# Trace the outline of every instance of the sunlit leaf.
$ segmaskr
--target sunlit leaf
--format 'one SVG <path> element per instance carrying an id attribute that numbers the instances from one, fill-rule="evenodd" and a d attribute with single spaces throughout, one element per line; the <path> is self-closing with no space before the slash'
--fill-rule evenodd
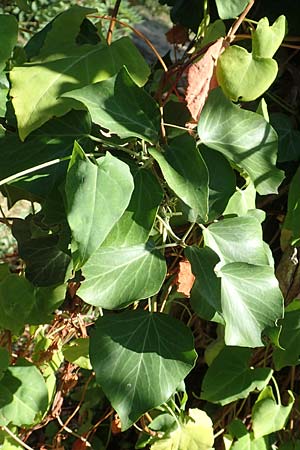
<path id="1" fill-rule="evenodd" d="M 91 335 L 90 358 L 96 377 L 104 392 L 121 418 L 122 430 L 126 430 L 145 412 L 167 401 L 174 392 L 179 384 L 192 369 L 196 358 L 196 354 L 193 348 L 193 338 L 191 332 L 184 324 L 165 314 L 152 313 L 136 310 L 114 315 L 106 315 L 98 320 L 96 326 Z"/>

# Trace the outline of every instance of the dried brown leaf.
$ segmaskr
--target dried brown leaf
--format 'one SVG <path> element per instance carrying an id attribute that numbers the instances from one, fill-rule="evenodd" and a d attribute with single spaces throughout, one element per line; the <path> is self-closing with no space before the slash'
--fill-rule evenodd
<path id="1" fill-rule="evenodd" d="M 168 42 L 172 44 L 183 44 L 187 41 L 189 37 L 187 28 L 179 24 L 175 25 L 166 33 L 165 34 Z"/>
<path id="2" fill-rule="evenodd" d="M 210 91 L 218 86 L 217 80 L 215 74 L 215 67 L 219 56 L 222 52 L 227 44 L 224 38 L 219 38 L 216 42 L 211 45 L 201 59 L 195 63 L 190 65 L 187 71 L 187 80 L 186 99 L 187 105 L 192 117 L 195 121 L 199 121 L 200 114 Z"/>
<path id="3" fill-rule="evenodd" d="M 190 292 L 193 286 L 195 279 L 195 277 L 192 272 L 190 263 L 187 259 L 183 259 L 183 260 L 179 262 L 179 269 L 175 282 L 177 286 L 177 292 L 181 293 L 188 297 L 190 296 Z"/>

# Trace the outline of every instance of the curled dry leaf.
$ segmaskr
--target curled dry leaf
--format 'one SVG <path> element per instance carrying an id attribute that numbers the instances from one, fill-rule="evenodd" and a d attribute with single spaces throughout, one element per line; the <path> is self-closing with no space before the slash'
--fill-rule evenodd
<path id="1" fill-rule="evenodd" d="M 179 24 L 177 24 L 172 27 L 169 31 L 165 33 L 167 40 L 170 44 L 183 44 L 188 41 L 189 36 L 187 28 Z"/>
<path id="2" fill-rule="evenodd" d="M 112 422 L 111 429 L 112 434 L 117 434 L 121 433 L 121 420 L 118 414 L 115 414 Z"/>
<path id="3" fill-rule="evenodd" d="M 181 293 L 187 297 L 188 297 L 190 296 L 190 292 L 193 286 L 195 279 L 195 277 L 192 272 L 190 263 L 187 259 L 183 259 L 179 264 L 179 270 L 177 276 L 175 280 L 175 284 L 177 285 L 177 292 Z"/>
<path id="4" fill-rule="evenodd" d="M 211 45 L 201 59 L 188 67 L 187 74 L 187 86 L 185 99 L 193 120 L 198 121 L 203 107 L 210 91 L 218 86 L 217 80 L 215 74 L 215 68 L 218 58 L 225 48 L 227 44 L 224 38 L 220 38 Z"/>

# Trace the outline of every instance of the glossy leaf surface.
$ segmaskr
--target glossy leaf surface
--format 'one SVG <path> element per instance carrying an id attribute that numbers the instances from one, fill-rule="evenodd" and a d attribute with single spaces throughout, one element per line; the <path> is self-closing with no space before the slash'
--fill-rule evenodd
<path id="1" fill-rule="evenodd" d="M 123 67 L 117 75 L 107 80 L 78 89 L 63 94 L 63 98 L 72 98 L 79 101 L 86 106 L 90 113 L 93 122 L 105 128 L 123 138 L 137 137 L 153 143 L 157 142 L 159 136 L 160 126 L 160 114 L 159 107 L 151 96 L 145 91 L 134 83 L 127 70 Z"/>
<path id="2" fill-rule="evenodd" d="M 191 370 L 194 364 L 196 355 L 193 346 L 193 339 L 190 330 L 184 325 L 172 317 L 158 313 L 150 314 L 146 312 L 137 310 L 114 315 L 106 315 L 97 321 L 96 329 L 91 334 L 90 356 L 92 365 L 96 373 L 97 380 L 102 387 L 109 400 L 120 416 L 123 430 L 128 428 L 145 412 L 167 401 L 179 384 Z M 101 347 L 101 352 L 97 351 Z"/>
<path id="3" fill-rule="evenodd" d="M 131 174 L 127 165 L 109 153 L 98 159 L 96 164 L 91 162 L 77 143 L 75 143 L 72 158 L 69 165 L 65 188 L 67 200 L 67 216 L 73 239 L 72 248 L 74 266 L 76 270 L 83 266 L 105 239 L 115 224 L 123 214 L 129 203 L 134 186 Z"/>
<path id="4" fill-rule="evenodd" d="M 238 106 L 232 104 L 224 95 L 220 89 L 215 89 L 210 94 L 206 104 L 203 109 L 198 126 L 198 131 L 200 138 L 205 145 L 219 151 L 230 160 L 234 162 L 248 173 L 258 192 L 263 195 L 275 192 L 283 179 L 283 173 L 276 168 L 277 147 L 278 143 L 277 135 L 273 129 L 265 120 L 262 116 L 253 112 L 240 109 Z"/>
<path id="5" fill-rule="evenodd" d="M 262 390 L 268 382 L 272 374 L 272 370 L 268 368 L 257 368 L 253 369 L 249 368 L 248 363 L 251 353 L 249 349 L 237 347 L 225 347 L 218 355 L 212 363 L 205 375 L 202 385 L 202 391 L 201 398 L 217 404 L 225 405 L 240 398 L 246 398 L 250 392 L 256 389 Z"/>
<path id="6" fill-rule="evenodd" d="M 202 157 L 196 147 L 194 139 L 190 136 L 185 134 L 174 139 L 167 148 L 163 154 L 156 150 L 151 150 L 150 154 L 156 159 L 169 186 L 181 200 L 194 210 L 203 220 L 206 220 L 208 211 L 208 175 L 207 168 Z"/>

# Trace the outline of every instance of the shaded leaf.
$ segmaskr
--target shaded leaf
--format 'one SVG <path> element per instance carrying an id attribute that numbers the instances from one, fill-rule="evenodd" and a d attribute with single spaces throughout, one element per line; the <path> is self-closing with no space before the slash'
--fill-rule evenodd
<path id="1" fill-rule="evenodd" d="M 193 273 L 196 278 L 194 285 L 191 292 L 191 304 L 195 312 L 201 317 L 207 320 L 223 321 L 221 316 L 222 312 L 221 305 L 221 282 L 214 270 L 215 266 L 219 262 L 219 258 L 216 253 L 208 247 L 203 248 L 199 248 L 195 246 L 190 246 L 185 249 L 185 254 L 191 264 Z"/>
<path id="2" fill-rule="evenodd" d="M 280 336 L 280 344 L 282 348 L 275 348 L 273 354 L 273 359 L 276 370 L 280 370 L 284 367 L 289 366 L 295 366 L 300 364 L 300 309 L 295 309 L 295 310 L 286 312 L 284 318 L 282 322 L 282 328 Z"/>
<path id="3" fill-rule="evenodd" d="M 271 123 L 278 135 L 278 162 L 297 161 L 300 159 L 300 131 L 294 128 L 292 123 L 290 119 L 286 114 L 280 113 L 273 113 L 270 117 Z"/>
<path id="4" fill-rule="evenodd" d="M 291 182 L 289 190 L 288 199 L 288 207 L 286 216 L 282 227 L 280 240 L 282 249 L 285 249 L 289 244 L 294 245 L 298 245 L 300 241 L 300 207 L 299 194 L 300 172 L 300 168 L 298 168 Z"/>
<path id="5" fill-rule="evenodd" d="M 237 345 L 247 347 L 256 347 L 263 346 L 261 335 L 264 329 L 277 325 L 277 320 L 283 318 L 283 297 L 274 274 L 274 269 L 269 266 L 264 266 L 252 265 L 244 263 L 232 263 L 224 265 L 217 273 L 221 277 L 222 305 L 222 312 L 226 324 L 225 331 L 225 341 L 226 345 Z"/>
<path id="6" fill-rule="evenodd" d="M 242 189 L 236 188 L 236 192 L 231 197 L 224 212 L 224 215 L 234 214 L 240 216 L 246 216 L 249 210 L 252 210 L 256 208 L 256 191 L 254 185 L 250 182 L 246 188 Z"/>
<path id="7" fill-rule="evenodd" d="M 114 315 L 106 315 L 98 320 L 95 328 L 91 334 L 90 356 L 92 365 L 95 371 L 97 380 L 108 398 L 120 417 L 122 425 L 122 430 L 126 430 L 145 412 L 167 401 L 174 392 L 179 384 L 192 369 L 196 358 L 196 353 L 193 348 L 193 338 L 189 329 L 179 321 L 167 315 L 157 313 L 153 314 L 137 310 Z"/>
<path id="8" fill-rule="evenodd" d="M 235 193 L 236 179 L 234 172 L 229 162 L 222 154 L 203 145 L 200 145 L 200 152 L 208 169 L 209 179 L 209 209 L 208 220 L 211 221 L 219 217 L 223 213 L 230 198 Z"/>
<path id="9" fill-rule="evenodd" d="M 201 398 L 208 401 L 225 405 L 231 402 L 242 398 L 246 398 L 250 393 L 256 389 L 261 390 L 267 385 L 272 375 L 272 369 L 268 368 L 249 368 L 248 362 L 251 355 L 251 350 L 247 348 L 233 347 L 225 347 L 214 360 L 208 369 L 204 377 L 202 384 L 202 391 Z"/>
<path id="10" fill-rule="evenodd" d="M 90 134 L 91 130 L 91 122 L 88 113 L 83 111 L 73 111 L 62 117 L 53 119 L 34 132 L 23 142 L 14 134 L 0 135 L 0 156 L 2 162 L 0 168 L 0 181 L 6 178 L 23 171 L 59 158 L 63 158 L 72 154 L 75 139 L 87 149 L 93 150 L 94 144 L 89 143 L 86 136 Z M 33 172 L 10 183 L 10 185 L 31 193 L 39 198 L 43 198 L 52 191 L 56 184 L 61 183 L 67 171 L 68 161 L 61 162 Z"/>
<path id="11" fill-rule="evenodd" d="M 62 347 L 62 351 L 65 359 L 70 362 L 77 365 L 81 368 L 88 370 L 92 370 L 92 367 L 90 363 L 89 354 L 89 338 L 76 338 L 78 339 L 73 339 L 70 343 L 66 344 Z"/>
<path id="12" fill-rule="evenodd" d="M 0 40 L 1 44 L 0 49 L 0 73 L 4 69 L 6 62 L 11 55 L 13 49 L 17 42 L 18 34 L 18 23 L 16 19 L 13 15 L 1 14 L 0 17 Z"/>
<path id="13" fill-rule="evenodd" d="M 254 184 L 257 191 L 262 195 L 268 194 L 273 192 L 277 193 L 277 189 L 283 179 L 283 172 L 276 168 L 276 160 L 278 139 L 276 133 L 263 117 L 256 113 L 240 109 L 238 106 L 232 104 L 224 95 L 220 89 L 216 89 L 211 92 L 203 110 L 201 116 L 198 126 L 198 131 L 201 141 L 207 146 L 219 151 L 246 171 Z"/>
<path id="14" fill-rule="evenodd" d="M 63 98 L 72 98 L 79 101 L 86 106 L 90 113 L 93 122 L 105 128 L 123 138 L 137 137 L 154 143 L 158 141 L 160 129 L 160 114 L 159 107 L 150 95 L 144 90 L 136 85 L 130 76 L 126 68 L 124 66 L 117 75 L 107 80 L 67 92 L 62 95 Z"/>
<path id="15" fill-rule="evenodd" d="M 0 381 L 0 424 L 5 425 L 11 423 L 17 426 L 33 425 L 37 419 L 39 421 L 46 410 L 48 406 L 48 394 L 45 382 L 39 370 L 33 365 L 24 360 L 24 362 L 20 361 L 14 366 L 9 367 Z"/>
<path id="16" fill-rule="evenodd" d="M 134 186 L 132 177 L 128 167 L 125 163 L 108 153 L 104 157 L 98 158 L 97 163 L 92 163 L 84 153 L 80 146 L 75 141 L 73 154 L 69 165 L 65 187 L 67 203 L 67 218 L 72 234 L 72 250 L 74 267 L 76 271 L 85 264 L 90 257 L 103 242 L 113 227 L 123 214 L 129 203 Z"/>
<path id="17" fill-rule="evenodd" d="M 163 154 L 155 149 L 151 149 L 150 153 L 157 161 L 169 186 L 181 200 L 193 209 L 203 220 L 207 220 L 208 204 L 208 174 L 207 169 L 202 157 L 196 147 L 194 139 L 186 133 L 172 140 L 170 145 Z"/>
<path id="18" fill-rule="evenodd" d="M 255 438 L 259 438 L 261 437 L 283 429 L 291 412 L 295 399 L 291 391 L 289 391 L 289 398 L 288 405 L 284 406 L 280 404 L 277 404 L 271 387 L 267 386 L 260 394 L 252 409 L 252 426 Z"/>

